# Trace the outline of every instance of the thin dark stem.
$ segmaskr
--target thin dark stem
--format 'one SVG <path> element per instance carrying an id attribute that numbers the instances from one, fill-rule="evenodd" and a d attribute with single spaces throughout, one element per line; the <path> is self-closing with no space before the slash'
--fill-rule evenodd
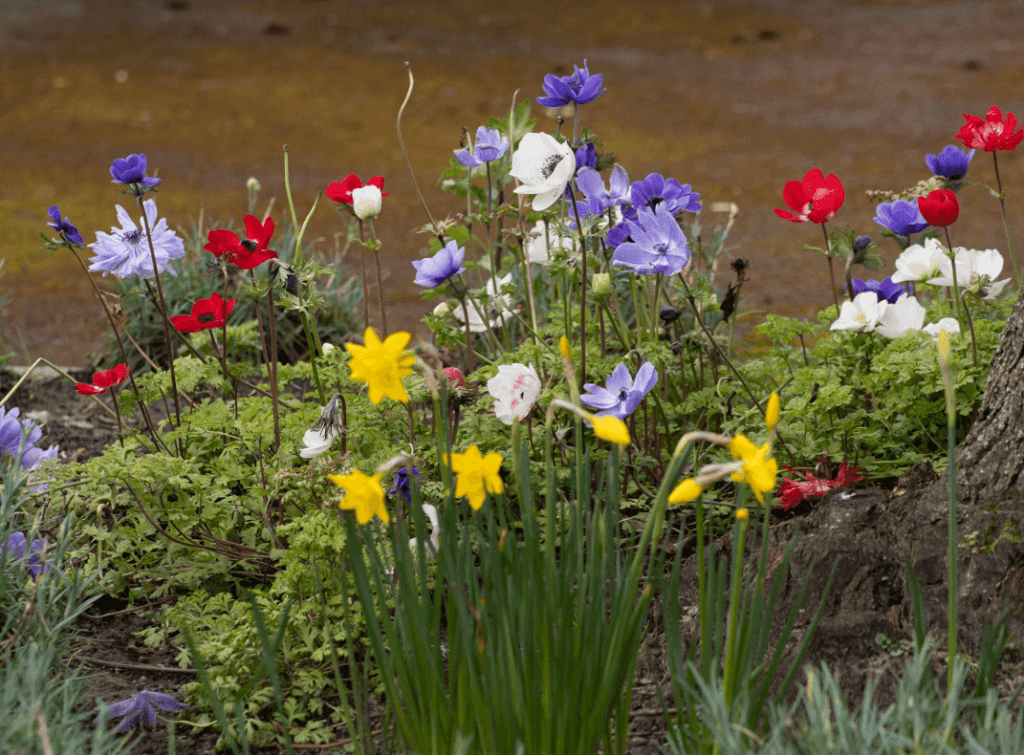
<path id="1" fill-rule="evenodd" d="M 382 332 L 382 340 L 387 337 L 388 333 L 384 301 L 383 300 L 383 285 L 382 272 L 380 260 L 379 244 L 376 237 L 372 218 L 368 222 L 373 255 L 374 259 L 378 290 L 378 301 Z"/>
<path id="2" fill-rule="evenodd" d="M 975 332 L 972 318 L 969 311 L 966 300 L 963 301 L 963 309 L 971 333 L 973 353 L 973 366 L 977 367 L 978 363 L 978 356 Z"/>
<path id="3" fill-rule="evenodd" d="M 830 243 L 825 221 L 821 225 L 825 237 L 826 247 L 826 257 L 828 261 L 830 276 L 831 288 L 836 309 L 838 315 L 840 308 L 836 291 Z"/>
<path id="4" fill-rule="evenodd" d="M 359 228 L 360 242 L 362 246 L 361 257 L 361 273 L 363 293 L 363 328 L 364 332 L 369 326 L 368 303 L 369 299 L 368 292 L 367 269 L 366 258 L 365 256 L 366 252 L 363 221 L 359 219 Z"/>
<path id="5" fill-rule="evenodd" d="M 956 305 L 957 319 L 962 328 L 963 319 L 961 313 L 961 300 L 958 283 L 957 276 L 955 253 L 951 243 L 948 227 L 947 225 L 944 229 L 947 240 L 947 244 L 949 251 L 949 257 L 951 262 L 954 296 Z"/>
<path id="6" fill-rule="evenodd" d="M 258 298 L 254 297 L 255 308 L 257 316 L 257 321 L 261 347 L 265 365 L 267 366 L 268 376 L 270 375 L 270 364 L 265 335 L 264 330 L 264 326 L 261 306 Z M 250 269 L 250 281 L 255 289 L 256 283 L 254 271 Z"/>
<path id="7" fill-rule="evenodd" d="M 1011 236 L 1005 206 L 1005 197 L 1001 185 L 1001 181 L 998 167 L 997 152 L 993 151 L 993 155 L 994 165 L 1001 208 L 1001 212 L 1008 245 L 1008 252 L 1014 271 L 1014 277 L 1019 288 L 1022 283 L 1016 259 L 1014 254 Z"/>
<path id="8" fill-rule="evenodd" d="M 396 128 L 401 152 L 406 160 L 416 193 L 435 233 L 443 247 L 445 243 L 443 235 L 428 208 L 417 181 L 402 137 L 401 124 L 402 116 L 411 96 L 414 85 L 414 79 L 409 62 L 405 62 L 409 80 L 409 87 L 405 98 L 399 110 L 396 121 Z"/>
<path id="9" fill-rule="evenodd" d="M 492 276 L 497 276 L 500 265 L 500 258 L 496 243 L 492 244 L 491 235 L 492 190 L 492 176 L 490 162 L 486 163 L 487 187 L 487 219 L 485 225 L 485 230 L 487 239 L 487 243 L 491 253 L 492 261 Z"/>
<path id="10" fill-rule="evenodd" d="M 272 275 L 269 281 L 268 298 L 270 341 L 270 350 L 271 360 L 268 364 L 268 378 L 270 382 L 270 388 L 275 439 L 275 448 L 280 449 L 280 428 L 278 398 L 277 364 L 278 360 L 274 298 L 273 293 L 275 280 Z"/>
<path id="11" fill-rule="evenodd" d="M 578 210 L 575 194 L 570 183 L 569 190 L 580 240 L 581 258 L 580 318 L 580 344 L 581 348 L 580 365 L 580 387 L 586 383 L 586 306 L 587 268 L 587 259 L 586 240 L 583 234 L 583 227 Z"/>
<path id="12" fill-rule="evenodd" d="M 226 361 L 226 348 L 227 340 L 226 336 L 227 322 L 227 317 L 225 316 L 222 328 L 222 337 L 221 356 L 222 368 L 225 380 L 229 380 Z M 223 295 L 223 300 L 226 312 L 229 277 L 228 274 L 228 269 L 225 264 L 222 268 L 224 282 Z M 234 403 L 234 414 L 236 421 L 238 417 L 238 386 L 237 381 L 231 379 Z"/>

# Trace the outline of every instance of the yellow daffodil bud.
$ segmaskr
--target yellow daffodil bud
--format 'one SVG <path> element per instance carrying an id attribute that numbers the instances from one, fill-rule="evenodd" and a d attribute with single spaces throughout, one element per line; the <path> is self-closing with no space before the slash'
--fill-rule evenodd
<path id="1" fill-rule="evenodd" d="M 689 503 L 697 499 L 701 494 L 703 490 L 702 486 L 695 482 L 692 478 L 688 478 L 678 485 L 670 494 L 667 501 L 671 504 Z"/>
<path id="2" fill-rule="evenodd" d="M 610 274 L 608 273 L 594 273 L 592 281 L 592 293 L 599 297 L 606 297 L 611 295 L 614 291 Z"/>
<path id="3" fill-rule="evenodd" d="M 628 430 L 624 422 L 613 416 L 605 416 L 603 417 L 591 417 L 587 420 L 592 423 L 596 435 L 600 438 L 616 444 L 625 446 L 630 444 L 630 438 Z"/>
<path id="4" fill-rule="evenodd" d="M 568 339 L 564 336 L 561 336 L 559 343 L 559 348 L 561 356 L 566 359 L 572 361 L 572 353 Z"/>
<path id="5" fill-rule="evenodd" d="M 777 393 L 773 393 L 769 399 L 765 417 L 766 426 L 769 432 L 773 431 L 777 425 L 780 419 L 781 409 L 781 403 Z"/>
<path id="6" fill-rule="evenodd" d="M 746 522 L 749 518 L 749 511 L 745 508 L 741 508 L 736 511 L 735 516 L 738 521 L 742 522 Z"/>
<path id="7" fill-rule="evenodd" d="M 942 361 L 948 361 L 950 352 L 950 348 L 949 333 L 944 329 L 939 331 L 937 342 L 937 345 L 939 357 Z"/>

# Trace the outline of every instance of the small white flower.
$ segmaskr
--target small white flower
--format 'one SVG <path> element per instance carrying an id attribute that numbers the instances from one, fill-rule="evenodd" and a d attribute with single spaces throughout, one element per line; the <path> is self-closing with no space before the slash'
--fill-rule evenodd
<path id="1" fill-rule="evenodd" d="M 311 459 L 327 451 L 339 433 L 343 429 L 338 409 L 339 394 L 335 394 L 323 409 L 316 424 L 304 433 L 303 440 L 304 448 L 300 450 L 300 456 L 305 459 Z"/>
<path id="2" fill-rule="evenodd" d="M 879 301 L 876 293 L 872 291 L 865 291 L 855 297 L 854 302 L 846 301 L 842 304 L 839 318 L 831 325 L 830 330 L 856 330 L 870 332 L 874 330 L 889 304 L 886 300 Z"/>
<path id="3" fill-rule="evenodd" d="M 500 365 L 496 376 L 490 379 L 487 384 L 488 393 L 495 399 L 495 414 L 505 425 L 512 425 L 514 418 L 523 419 L 527 416 L 539 397 L 541 389 L 541 381 L 534 367 L 516 363 L 511 365 Z"/>
<path id="4" fill-rule="evenodd" d="M 467 310 L 470 332 L 481 332 L 501 326 L 511 315 L 511 296 L 507 294 L 501 294 L 501 288 L 511 283 L 512 277 L 511 273 L 501 278 L 492 278 L 488 281 L 482 294 L 471 297 L 467 296 L 465 306 L 460 303 L 453 303 L 453 314 L 460 323 L 466 323 Z"/>
<path id="5" fill-rule="evenodd" d="M 893 283 L 914 282 L 931 278 L 940 272 L 943 259 L 948 262 L 948 257 L 944 249 L 936 238 L 928 238 L 924 245 L 918 244 L 910 246 L 900 254 L 895 263 L 896 273 L 891 276 Z"/>
<path id="6" fill-rule="evenodd" d="M 941 319 L 936 323 L 929 324 L 923 328 L 923 331 L 934 337 L 931 339 L 937 342 L 939 333 L 944 330 L 949 334 L 960 333 L 960 324 L 955 318 L 947 317 Z"/>
<path id="7" fill-rule="evenodd" d="M 322 353 L 325 355 L 335 350 L 335 346 L 327 341 L 322 344 Z"/>
<path id="8" fill-rule="evenodd" d="M 380 214 L 382 207 L 382 193 L 380 188 L 372 184 L 368 184 L 359 188 L 353 189 L 351 193 L 353 209 L 356 216 L 360 219 L 364 219 L 373 218 Z"/>
<path id="9" fill-rule="evenodd" d="M 525 246 L 527 261 L 534 264 L 547 265 L 551 260 L 551 248 L 566 249 L 575 254 L 579 250 L 578 240 L 560 235 L 543 220 L 537 222 L 528 235 Z"/>
<path id="10" fill-rule="evenodd" d="M 984 278 L 988 278 L 988 283 L 978 290 L 983 299 L 995 299 L 1009 282 L 1009 278 L 999 281 L 995 280 L 1002 271 L 1004 261 L 1001 253 L 994 249 L 982 251 L 956 248 L 956 263 L 957 284 L 961 290 L 978 283 Z M 945 255 L 940 265 L 940 276 L 932 278 L 928 282 L 934 285 L 953 286 L 952 263 Z"/>
<path id="11" fill-rule="evenodd" d="M 532 204 L 533 211 L 541 211 L 547 209 L 562 195 L 568 182 L 572 179 L 576 167 L 575 154 L 567 142 L 559 143 L 552 135 L 530 132 L 523 137 L 513 156 L 510 175 L 518 179 L 521 185 L 514 190 L 518 194 L 535 194 Z"/>
<path id="12" fill-rule="evenodd" d="M 442 302 L 436 306 L 433 311 L 433 314 L 438 317 L 443 317 L 447 316 L 451 312 L 451 308 L 447 302 Z"/>
<path id="13" fill-rule="evenodd" d="M 921 330 L 923 326 L 926 310 L 913 296 L 902 296 L 893 304 L 889 304 L 880 317 L 875 332 L 889 338 L 898 338 L 911 331 Z"/>

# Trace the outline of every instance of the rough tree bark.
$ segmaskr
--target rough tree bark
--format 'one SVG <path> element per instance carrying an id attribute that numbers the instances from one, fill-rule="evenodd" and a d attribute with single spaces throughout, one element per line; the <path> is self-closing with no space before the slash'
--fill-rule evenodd
<path id="1" fill-rule="evenodd" d="M 1024 289 L 1016 302 L 992 361 L 983 405 L 967 437 L 958 450 L 959 485 L 961 497 L 974 503 L 1011 499 L 1024 500 Z"/>

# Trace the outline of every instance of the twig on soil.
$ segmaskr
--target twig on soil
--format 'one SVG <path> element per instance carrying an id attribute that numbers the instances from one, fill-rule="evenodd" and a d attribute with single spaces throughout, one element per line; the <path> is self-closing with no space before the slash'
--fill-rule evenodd
<path id="1" fill-rule="evenodd" d="M 78 660 L 86 664 L 95 665 L 119 669 L 142 671 L 149 671 L 157 673 L 173 673 L 196 674 L 196 670 L 191 668 L 165 667 L 146 664 L 139 664 L 123 662 L 111 661 L 84 656 L 77 656 Z"/>

